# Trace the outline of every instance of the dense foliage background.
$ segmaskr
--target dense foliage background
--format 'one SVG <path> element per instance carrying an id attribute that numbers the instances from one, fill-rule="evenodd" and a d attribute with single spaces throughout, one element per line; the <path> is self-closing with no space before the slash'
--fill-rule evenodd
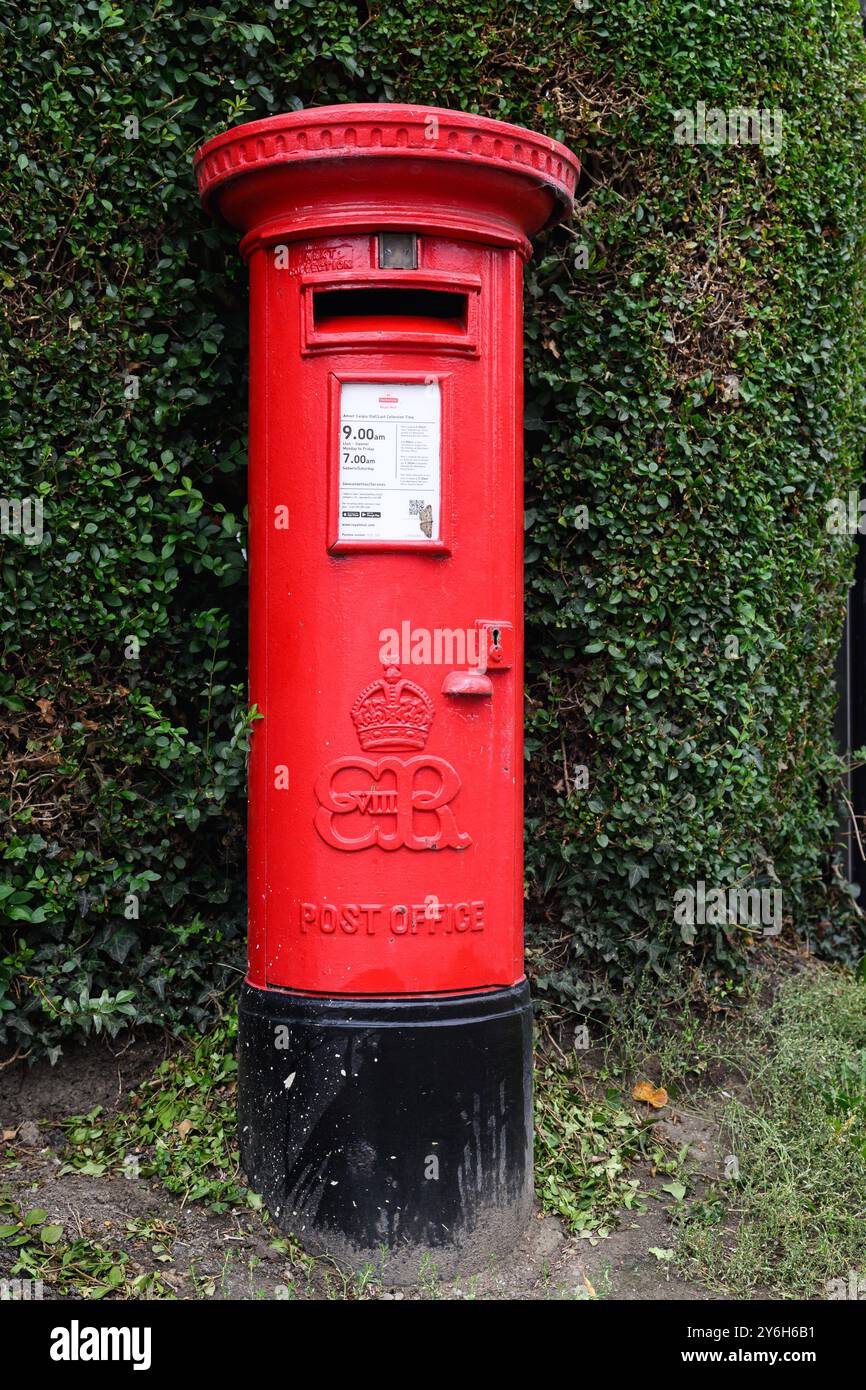
<path id="1" fill-rule="evenodd" d="M 682 960 L 725 980 L 747 966 L 750 939 L 738 928 L 676 926 L 671 894 L 690 883 L 780 885 L 792 925 L 836 953 L 858 953 L 861 929 L 831 855 L 840 765 L 832 744 L 832 668 L 853 554 L 850 539 L 828 536 L 826 502 L 859 485 L 864 429 L 864 233 L 866 208 L 863 38 L 855 0 L 783 0 L 746 7 L 705 0 L 543 0 L 354 4 L 341 0 L 286 0 L 280 5 L 197 5 L 186 0 L 17 0 L 0 17 L 4 335 L 1 497 L 43 499 L 44 537 L 2 536 L 3 921 L 0 942 L 0 1042 L 32 1058 L 83 1031 L 141 1021 L 205 1020 L 237 977 L 244 911 L 245 613 L 244 563 L 246 295 L 234 239 L 200 214 L 190 166 L 194 148 L 225 125 L 304 105 L 356 100 L 407 100 L 466 108 L 526 124 L 567 140 L 586 162 L 577 218 L 542 242 L 527 278 L 528 886 L 531 967 L 544 996 L 581 1005 L 644 968 Z M 783 113 L 783 148 L 674 143 L 675 110 L 758 105 Z"/>

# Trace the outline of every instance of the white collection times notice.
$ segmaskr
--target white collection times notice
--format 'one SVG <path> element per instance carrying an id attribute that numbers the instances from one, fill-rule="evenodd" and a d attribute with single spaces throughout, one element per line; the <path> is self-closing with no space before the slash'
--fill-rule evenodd
<path id="1" fill-rule="evenodd" d="M 395 384 L 344 382 L 341 387 L 339 433 L 339 538 L 391 541 L 439 540 L 441 476 L 440 472 L 441 403 L 439 383 Z"/>

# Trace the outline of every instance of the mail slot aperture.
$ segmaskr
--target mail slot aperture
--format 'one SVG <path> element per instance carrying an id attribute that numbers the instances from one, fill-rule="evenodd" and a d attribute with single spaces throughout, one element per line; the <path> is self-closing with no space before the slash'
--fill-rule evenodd
<path id="1" fill-rule="evenodd" d="M 313 319 L 316 327 L 338 329 L 343 320 L 365 319 L 368 331 L 377 332 L 384 321 L 409 318 L 446 324 L 451 331 L 465 327 L 467 314 L 467 295 L 457 292 L 424 288 L 376 287 L 366 288 L 347 288 L 313 291 Z"/>
<path id="2" fill-rule="evenodd" d="M 304 350 L 334 352 L 340 346 L 350 350 L 367 348 L 372 344 L 401 347 L 436 345 L 464 354 L 477 352 L 479 311 L 482 293 L 481 278 L 438 271 L 375 271 L 363 277 L 348 273 L 326 276 L 305 276 L 301 284 L 303 341 Z"/>

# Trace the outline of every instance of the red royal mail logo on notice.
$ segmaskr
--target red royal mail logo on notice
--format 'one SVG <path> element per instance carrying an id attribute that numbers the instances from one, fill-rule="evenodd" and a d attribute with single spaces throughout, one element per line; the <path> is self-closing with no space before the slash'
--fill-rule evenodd
<path id="1" fill-rule="evenodd" d="M 395 405 L 399 403 L 399 398 L 392 396 L 382 396 L 378 398 L 379 405 Z"/>

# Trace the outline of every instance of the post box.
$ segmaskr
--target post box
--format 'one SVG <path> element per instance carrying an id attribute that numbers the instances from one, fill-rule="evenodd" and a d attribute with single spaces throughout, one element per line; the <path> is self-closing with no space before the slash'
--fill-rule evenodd
<path id="1" fill-rule="evenodd" d="M 239 1127 L 242 1164 L 278 1223 L 306 1244 L 357 1265 L 385 1251 L 386 1277 L 412 1277 L 426 1255 L 447 1275 L 512 1247 L 532 1203 L 531 1009 L 522 959 L 522 270 L 532 235 L 570 210 L 579 166 L 573 154 L 553 140 L 494 120 L 443 109 L 390 105 L 346 105 L 301 111 L 240 126 L 209 141 L 196 155 L 197 180 L 205 209 L 239 229 L 250 275 L 250 698 L 262 715 L 253 732 L 249 788 L 249 967 L 240 1005 Z"/>

